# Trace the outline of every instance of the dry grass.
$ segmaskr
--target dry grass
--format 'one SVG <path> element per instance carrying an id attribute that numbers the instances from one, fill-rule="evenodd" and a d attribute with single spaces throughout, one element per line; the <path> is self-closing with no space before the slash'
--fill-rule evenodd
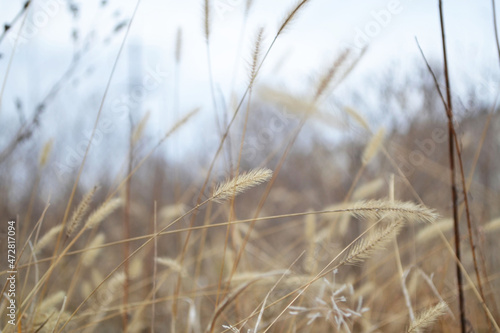
<path id="1" fill-rule="evenodd" d="M 216 202 L 221 203 L 245 191 L 262 183 L 266 182 L 270 180 L 272 176 L 272 171 L 264 168 L 265 169 L 258 169 L 243 173 L 232 179 L 224 182 L 217 186 L 211 198 Z"/>
<path id="2" fill-rule="evenodd" d="M 217 73 L 212 71 L 211 55 L 217 48 L 211 41 L 217 31 L 215 1 L 203 1 L 202 33 L 206 43 L 211 101 L 181 117 L 157 138 L 151 129 L 155 111 L 141 112 L 135 126 L 130 126 L 128 154 L 101 158 L 122 168 L 113 175 L 85 167 L 91 142 L 70 180 L 59 183 L 50 177 L 50 166 L 64 153 L 53 150 L 59 138 L 37 145 L 40 157 L 27 164 L 34 181 L 28 179 L 14 201 L 8 195 L 17 166 L 1 159 L 2 220 L 14 217 L 26 229 L 17 240 L 17 328 L 7 323 L 4 315 L 10 302 L 5 282 L 0 303 L 0 332 L 164 332 L 238 332 L 457 332 L 463 315 L 474 331 L 499 331 L 500 260 L 495 249 L 500 227 L 500 184 L 498 180 L 500 142 L 496 136 L 500 126 L 495 104 L 487 117 L 479 111 L 461 120 L 453 142 L 459 148 L 461 187 L 454 191 L 468 196 L 457 199 L 456 208 L 463 239 L 475 240 L 476 253 L 463 241 L 461 259 L 453 251 L 451 181 L 446 157 L 447 143 L 432 141 L 433 152 L 426 153 L 437 127 L 445 131 L 447 124 L 441 117 L 412 118 L 404 132 L 390 127 L 376 129 L 363 113 L 331 97 L 360 60 L 351 50 L 340 50 L 327 67 L 320 70 L 309 90 L 297 92 L 280 87 L 264 86 L 261 70 L 286 30 L 293 34 L 292 24 L 311 1 L 298 1 L 279 23 L 267 45 L 263 28 L 259 28 L 244 59 L 250 59 L 243 91 L 233 90 L 226 106 L 216 89 Z M 204 147 L 193 160 L 169 161 L 160 150 L 182 127 L 200 115 L 201 111 L 213 114 L 214 124 L 204 124 L 220 139 L 214 147 Z M 423 80 L 407 90 L 419 90 L 426 99 L 421 111 L 439 113 L 440 97 L 432 83 Z M 171 55 L 178 76 L 191 42 L 180 27 L 175 33 L 175 46 Z M 456 284 L 456 267 L 464 274 L 464 312 L 460 314 Z M 379 98 L 392 94 L 400 101 L 411 100 L 403 92 L 391 86 L 380 87 Z M 333 144 L 320 135 L 322 131 L 343 131 L 344 137 Z M 101 177 L 99 190 L 82 181 L 86 173 L 95 173 Z M 254 3 L 248 0 L 241 9 L 245 20 L 253 14 Z M 458 146 L 461 136 L 482 138 Z M 177 90 L 173 113 L 182 110 Z M 0 278 L 8 277 L 3 257 Z M 98 128 L 104 98 L 94 124 Z M 465 212 L 471 222 L 466 235 Z M 8 157 L 18 148 L 8 147 Z M 272 139 L 259 143 L 267 133 Z M 191 128 L 193 137 L 201 133 Z"/>

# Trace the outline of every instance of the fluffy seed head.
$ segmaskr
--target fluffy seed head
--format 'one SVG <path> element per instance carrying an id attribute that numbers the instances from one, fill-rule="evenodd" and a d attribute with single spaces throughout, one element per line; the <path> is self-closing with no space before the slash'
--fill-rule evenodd
<path id="1" fill-rule="evenodd" d="M 355 200 L 365 199 L 375 195 L 378 192 L 384 187 L 385 183 L 384 179 L 380 177 L 361 186 L 353 192 L 352 198 Z"/>
<path id="2" fill-rule="evenodd" d="M 445 302 L 441 302 L 434 306 L 428 309 L 419 315 L 412 323 L 407 331 L 408 333 L 415 332 L 427 329 L 431 327 L 439 317 L 445 314 L 448 306 Z"/>
<path id="3" fill-rule="evenodd" d="M 105 219 L 119 207 L 122 205 L 122 198 L 116 198 L 106 202 L 102 205 L 90 215 L 85 224 L 86 228 L 90 229 L 96 226 L 100 223 Z"/>
<path id="4" fill-rule="evenodd" d="M 92 189 L 85 195 L 73 214 L 66 231 L 67 236 L 70 237 L 73 233 L 78 227 L 83 218 L 87 213 L 90 207 L 90 204 L 94 195 L 98 188 L 97 186 L 93 186 L 95 187 Z"/>
<path id="5" fill-rule="evenodd" d="M 386 227 L 377 231 L 370 235 L 360 240 L 355 244 L 353 245 L 348 254 L 342 262 L 341 264 L 358 264 L 369 258 L 374 252 L 385 247 L 386 244 L 391 240 L 393 235 L 397 234 L 401 229 L 403 225 L 402 221 L 393 222 Z"/>
<path id="6" fill-rule="evenodd" d="M 362 158 L 362 163 L 365 165 L 369 164 L 372 159 L 376 156 L 382 145 L 385 133 L 385 132 L 384 128 L 380 128 L 378 132 L 374 135 L 366 147 L 363 153 Z"/>
<path id="7" fill-rule="evenodd" d="M 247 173 L 243 173 L 232 179 L 224 182 L 217 187 L 213 194 L 212 199 L 216 202 L 221 203 L 226 200 L 243 192 L 248 189 L 260 184 L 266 182 L 270 180 L 272 176 L 272 171 L 266 168 L 252 170 Z"/>
<path id="8" fill-rule="evenodd" d="M 439 215 L 433 210 L 426 207 L 409 202 L 394 201 L 394 202 L 383 200 L 371 200 L 369 201 L 362 201 L 355 204 L 354 207 L 346 210 L 355 216 L 361 218 L 377 220 L 384 218 L 390 218 L 396 220 L 404 220 L 410 222 L 422 221 L 432 223 L 436 221 Z"/>
<path id="9" fill-rule="evenodd" d="M 50 154 L 52 150 L 53 144 L 53 140 L 51 139 L 45 144 L 40 155 L 39 164 L 43 168 L 46 164 Z"/>
<path id="10" fill-rule="evenodd" d="M 500 229 L 500 218 L 497 218 L 489 222 L 484 226 L 484 230 L 487 231 L 494 231 Z"/>
<path id="11" fill-rule="evenodd" d="M 204 33 L 207 44 L 209 42 L 210 32 L 210 22 L 211 16 L 210 5 L 209 0 L 204 0 Z"/>
<path id="12" fill-rule="evenodd" d="M 44 236 L 40 238 L 35 246 L 34 250 L 37 254 L 38 253 L 40 252 L 49 245 L 52 244 L 54 240 L 60 231 L 61 231 L 62 225 L 59 225 L 54 227 L 44 234 Z"/>
<path id="13" fill-rule="evenodd" d="M 95 250 L 86 250 L 82 255 L 82 264 L 87 267 L 92 265 L 96 257 L 99 253 L 101 249 L 93 249 Z M 100 233 L 89 243 L 88 248 L 92 248 L 97 247 L 103 244 L 105 240 L 105 235 L 102 233 Z"/>
<path id="14" fill-rule="evenodd" d="M 350 107 L 345 107 L 344 109 L 348 115 L 352 118 L 362 127 L 366 130 L 368 130 L 370 129 L 368 123 L 364 117 L 360 115 L 357 111 Z"/>
<path id="15" fill-rule="evenodd" d="M 132 144 L 136 144 L 141 138 L 150 116 L 150 111 L 148 111 L 143 117 L 137 125 L 134 130 L 132 136 Z"/>
<path id="16" fill-rule="evenodd" d="M 259 28 L 258 32 L 256 37 L 255 44 L 252 56 L 252 60 L 250 70 L 250 86 L 253 86 L 257 73 L 258 66 L 260 59 L 261 45 L 263 33 L 263 28 Z"/>
<path id="17" fill-rule="evenodd" d="M 440 231 L 441 232 L 445 232 L 452 229 L 453 227 L 453 221 L 450 217 L 450 219 L 446 219 L 438 221 L 435 223 L 428 225 L 426 225 L 423 229 L 419 231 L 416 237 L 416 242 L 421 242 L 426 241 L 438 236 Z"/>
<path id="18" fill-rule="evenodd" d="M 54 308 L 60 304 L 64 299 L 66 295 L 64 291 L 60 290 L 60 291 L 53 293 L 42 301 L 39 306 L 40 309 L 45 309 Z"/>
<path id="19" fill-rule="evenodd" d="M 323 75 L 319 81 L 316 91 L 315 96 L 313 100 L 316 101 L 325 93 L 335 77 L 339 70 L 341 66 L 347 59 L 350 52 L 348 48 L 340 54 L 334 61 L 334 62 L 327 70 Z"/>
<path id="20" fill-rule="evenodd" d="M 300 11 L 305 5 L 308 1 L 309 0 L 300 0 L 285 17 L 282 23 L 279 28 L 276 36 L 279 36 L 285 29 L 293 20 Z"/>
<path id="21" fill-rule="evenodd" d="M 167 267 L 173 271 L 176 272 L 181 273 L 184 275 L 186 274 L 185 270 L 182 267 L 177 260 L 174 260 L 170 258 L 165 257 L 163 258 L 157 258 L 156 261 L 157 263 Z"/>

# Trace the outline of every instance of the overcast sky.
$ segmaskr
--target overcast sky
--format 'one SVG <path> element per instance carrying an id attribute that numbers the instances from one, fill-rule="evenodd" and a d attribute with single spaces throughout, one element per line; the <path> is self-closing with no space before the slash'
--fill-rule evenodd
<path id="1" fill-rule="evenodd" d="M 24 113 L 28 117 L 70 65 L 74 52 L 86 45 L 90 46 L 76 66 L 72 78 L 50 104 L 42 121 L 40 140 L 58 136 L 61 132 L 70 133 L 77 141 L 82 139 L 91 128 L 125 30 L 114 31 L 115 27 L 130 18 L 136 2 L 109 0 L 104 7 L 101 1 L 73 1 L 78 7 L 76 18 L 68 9 L 67 0 L 34 0 L 21 31 L 22 17 L 0 45 L 0 84 L 3 84 L 10 58 L 13 53 L 13 61 L 7 78 L 0 109 L 1 142 L 16 130 L 20 119 L 15 110 L 15 99 L 22 100 Z M 363 86 L 366 75 L 382 73 L 396 63 L 399 71 L 411 73 L 417 62 L 421 61 L 415 41 L 416 36 L 429 59 L 439 64 L 442 50 L 441 46 L 437 0 L 311 0 L 272 50 L 259 79 L 260 84 L 277 85 L 295 91 L 303 91 L 335 58 L 346 47 L 357 50 L 368 44 L 370 48 L 344 85 L 355 90 Z M 112 83 L 103 117 L 112 119 L 111 106 L 127 91 L 131 76 L 138 83 L 154 77 L 159 84 L 144 90 L 145 97 L 138 108 L 137 122 L 147 109 L 151 111 L 151 136 L 157 137 L 170 126 L 178 115 L 173 112 L 173 98 L 175 91 L 174 49 L 178 28 L 182 29 L 182 59 L 180 71 L 180 114 L 201 106 L 207 112 L 192 123 L 199 129 L 200 136 L 181 135 L 185 147 L 193 147 L 217 139 L 212 127 L 206 125 L 211 105 L 203 27 L 203 2 L 199 0 L 168 1 L 142 0 Z M 248 22 L 242 32 L 246 0 L 212 0 L 212 16 L 211 51 L 215 84 L 219 95 L 227 99 L 232 87 L 241 92 L 247 82 L 246 61 L 250 59 L 253 40 L 259 26 L 265 29 L 265 46 L 270 42 L 283 18 L 296 2 L 291 0 L 253 1 Z M 453 82 L 457 87 L 464 83 L 476 86 L 491 98 L 498 89 L 499 63 L 495 43 L 490 0 L 444 0 L 444 6 L 450 65 Z M 10 23 L 25 2 L 18 0 L 0 0 L 0 23 Z M 233 78 L 236 57 L 239 53 L 238 76 Z M 72 30 L 77 31 L 79 39 L 73 42 Z"/>

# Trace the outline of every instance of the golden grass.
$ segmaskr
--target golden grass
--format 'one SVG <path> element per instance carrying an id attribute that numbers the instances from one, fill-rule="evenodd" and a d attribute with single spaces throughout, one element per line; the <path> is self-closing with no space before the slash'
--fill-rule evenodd
<path id="1" fill-rule="evenodd" d="M 69 238 L 79 226 L 81 222 L 89 210 L 92 199 L 98 188 L 97 186 L 94 186 L 83 198 L 79 205 L 78 205 L 71 218 L 67 227 L 66 234 Z"/>
<path id="2" fill-rule="evenodd" d="M 499 331 L 498 283 L 500 262 L 493 247 L 500 227 L 495 154 L 482 152 L 484 142 L 497 150 L 499 141 L 486 135 L 491 116 L 483 129 L 480 115 L 463 124 L 471 137 L 483 130 L 479 145 L 470 139 L 460 152 L 469 171 L 468 189 L 474 196 L 466 210 L 479 222 L 472 228 L 482 273 L 480 284 L 473 276 L 472 250 L 464 243 L 461 261 L 457 259 L 451 245 L 450 203 L 444 188 L 450 185 L 446 163 L 440 157 L 447 148 L 435 142 L 436 154 L 426 154 L 423 162 L 408 173 L 401 161 L 408 161 L 416 150 L 414 142 L 432 138 L 432 128 L 442 124 L 434 121 L 409 124 L 409 134 L 375 126 L 361 112 L 339 102 L 332 94 L 358 63 L 350 49 L 340 50 L 305 90 L 291 93 L 287 87 L 259 86 L 261 71 L 278 40 L 311 1 L 299 0 L 281 20 L 270 44 L 264 48 L 264 28 L 259 28 L 252 41 L 247 77 L 238 103 L 226 102 L 217 90 L 218 73 L 212 73 L 211 53 L 215 50 L 211 40 L 217 32 L 217 2 L 204 0 L 202 24 L 207 53 L 212 105 L 203 105 L 203 110 L 215 114 L 219 144 L 197 154 L 206 172 L 201 172 L 192 161 L 165 161 L 159 148 L 200 111 L 201 107 L 186 113 L 146 150 L 154 110 L 147 112 L 130 131 L 130 155 L 109 163 L 129 166 L 111 182 L 103 179 L 100 193 L 95 186 L 76 203 L 85 184 L 80 184 L 85 165 L 90 143 L 75 180 L 63 184 L 43 211 L 38 207 L 47 192 L 43 181 L 52 160 L 62 153 L 53 150 L 58 138 L 41 145 L 34 187 L 18 204 L 29 212 L 16 211 L 28 230 L 18 240 L 18 328 L 1 321 L 1 332 L 161 332 L 227 332 L 453 332 L 459 329 L 454 269 L 457 264 L 465 278 L 466 318 L 475 331 Z M 364 134 L 333 145 L 317 140 L 318 123 L 344 132 L 344 115 L 357 125 L 352 132 Z M 190 32 L 179 26 L 171 53 L 178 74 L 192 43 Z M 125 234 L 118 209 L 125 205 L 131 231 Z M 245 21 L 253 14 L 254 1 L 248 0 L 241 7 Z M 4 314 L 10 301 L 4 284 L 0 312 Z M 216 171 L 229 176 L 217 185 Z M 104 97 L 93 129 L 97 129 L 104 102 Z M 332 104 L 345 112 L 340 116 L 332 112 Z M 125 201 L 122 197 L 125 185 L 131 190 Z M 38 223 L 29 220 L 38 213 Z M 193 131 L 190 135 L 201 136 L 201 131 Z M 182 103 L 175 101 L 175 113 Z M 113 80 L 111 73 L 105 93 Z"/>
<path id="3" fill-rule="evenodd" d="M 436 305 L 428 309 L 420 314 L 410 326 L 407 332 L 416 332 L 422 330 L 430 328 L 440 316 L 444 315 L 448 306 L 445 302 L 441 302 Z"/>
<path id="4" fill-rule="evenodd" d="M 248 189 L 270 180 L 272 176 L 272 171 L 263 167 L 262 169 L 255 169 L 248 172 L 243 173 L 232 179 L 226 181 L 218 185 L 214 192 L 212 196 L 212 200 L 216 202 L 221 203 L 235 196 L 244 192 Z"/>

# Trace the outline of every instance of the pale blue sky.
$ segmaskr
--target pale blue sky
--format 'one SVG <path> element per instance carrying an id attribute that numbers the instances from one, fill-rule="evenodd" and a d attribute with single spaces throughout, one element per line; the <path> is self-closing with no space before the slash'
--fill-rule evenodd
<path id="1" fill-rule="evenodd" d="M 47 110 L 42 120 L 40 143 L 47 138 L 70 133 L 76 143 L 83 140 L 90 129 L 122 37 L 123 30 L 107 41 L 116 24 L 130 17 L 136 1 L 111 1 L 102 9 L 99 1 L 74 1 L 80 4 L 79 18 L 75 21 L 63 4 L 66 0 L 35 0 L 25 23 L 25 29 L 31 28 L 31 34 L 24 32 L 15 52 L 0 110 L 0 121 L 3 137 L 15 130 L 19 123 L 14 108 L 15 98 L 21 98 L 28 116 L 69 65 L 75 46 L 71 41 L 71 30 L 76 26 L 81 38 L 76 47 L 81 48 L 84 36 L 90 36 L 90 51 L 84 55 L 75 70 L 77 80 L 66 86 Z M 293 91 L 303 91 L 339 53 L 346 46 L 356 47 L 362 42 L 370 42 L 369 50 L 340 91 L 362 89 L 366 75 L 381 73 L 396 62 L 409 74 L 420 59 L 414 37 L 418 38 L 429 59 L 440 62 L 441 48 L 437 0 L 361 0 L 353 1 L 311 0 L 273 49 L 263 69 L 259 82 L 288 88 Z M 181 113 L 201 105 L 206 112 L 192 123 L 200 135 L 193 138 L 188 127 L 177 136 L 187 151 L 199 149 L 199 144 L 216 143 L 217 139 L 212 127 L 207 125 L 211 104 L 202 21 L 202 0 L 170 1 L 142 0 L 111 88 L 103 119 L 113 119 L 110 105 L 126 92 L 131 69 L 136 79 L 143 80 L 154 70 L 161 76 L 158 86 L 146 91 L 136 122 L 147 110 L 151 110 L 150 136 L 156 138 L 173 123 L 174 49 L 177 28 L 181 27 L 183 32 L 183 51 L 181 71 L 180 99 Z M 499 63 L 494 40 L 491 1 L 445 0 L 445 15 L 452 79 L 458 91 L 462 82 L 481 87 L 486 99 L 492 99 L 499 87 Z M 233 69 L 242 32 L 243 13 L 246 0 L 212 0 L 213 12 L 211 45 L 214 76 L 217 88 L 226 98 L 231 88 Z M 243 38 L 237 78 L 234 88 L 241 92 L 247 81 L 246 66 L 257 27 L 264 26 L 267 46 L 287 11 L 296 3 L 290 0 L 261 1 L 255 0 Z M 0 82 L 4 79 L 8 62 L 13 50 L 13 39 L 21 24 L 20 20 L 0 46 Z M 0 0 L 0 23 L 9 22 L 20 9 L 24 1 Z M 140 60 L 130 61 L 130 44 L 140 47 Z M 113 144 L 123 139 L 118 131 L 104 139 Z M 116 122 L 119 128 L 127 127 L 126 116 Z"/>

